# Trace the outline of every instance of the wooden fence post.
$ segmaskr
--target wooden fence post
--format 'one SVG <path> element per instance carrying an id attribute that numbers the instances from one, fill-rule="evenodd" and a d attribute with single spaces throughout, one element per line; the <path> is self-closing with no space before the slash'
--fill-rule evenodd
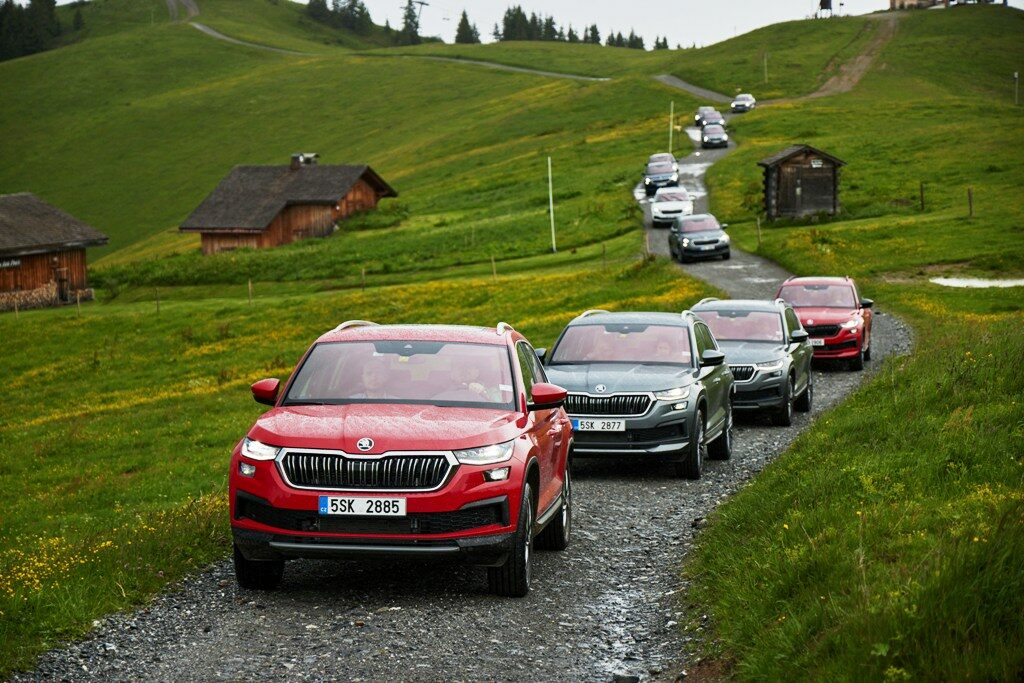
<path id="1" fill-rule="evenodd" d="M 650 256 L 649 234 L 645 229 L 644 236 L 644 257 L 646 261 Z"/>
<path id="2" fill-rule="evenodd" d="M 761 221 L 759 213 L 756 217 L 758 247 L 759 250 L 762 242 L 761 227 Z"/>
<path id="3" fill-rule="evenodd" d="M 248 301 L 249 305 L 251 306 L 253 302 L 253 287 L 251 278 L 249 278 L 247 287 Z"/>
<path id="4" fill-rule="evenodd" d="M 80 290 L 76 290 L 76 299 L 77 317 L 81 317 L 80 294 Z"/>
<path id="5" fill-rule="evenodd" d="M 19 312 L 19 308 L 17 294 L 16 292 L 15 295 L 13 299 L 14 303 L 14 310 L 16 319 L 20 318 Z"/>
<path id="6" fill-rule="evenodd" d="M 971 187 L 968 187 L 967 196 L 968 196 L 969 212 L 969 217 L 973 218 L 973 191 Z"/>
<path id="7" fill-rule="evenodd" d="M 925 210 L 925 195 L 924 184 L 921 180 L 919 189 L 920 203 L 920 209 L 923 213 Z"/>

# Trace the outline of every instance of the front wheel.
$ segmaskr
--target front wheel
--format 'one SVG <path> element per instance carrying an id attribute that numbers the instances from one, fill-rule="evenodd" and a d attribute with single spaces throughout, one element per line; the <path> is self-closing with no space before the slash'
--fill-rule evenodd
<path id="1" fill-rule="evenodd" d="M 706 418 L 702 410 L 696 411 L 688 452 L 684 460 L 676 463 L 676 472 L 677 476 L 693 480 L 701 478 L 703 462 L 706 452 L 706 447 L 704 440 Z"/>
<path id="2" fill-rule="evenodd" d="M 562 551 L 569 547 L 572 517 L 571 505 L 572 495 L 570 472 L 568 464 L 564 474 L 562 493 L 562 503 L 561 508 L 557 515 L 537 537 L 537 544 L 540 549 Z"/>
<path id="3" fill-rule="evenodd" d="M 727 407 L 726 422 L 721 435 L 708 446 L 708 457 L 712 459 L 721 460 L 727 460 L 731 457 L 732 447 L 733 415 L 731 401 L 727 401 Z"/>
<path id="4" fill-rule="evenodd" d="M 234 549 L 234 566 L 237 584 L 242 588 L 258 590 L 273 590 L 279 585 L 283 577 L 284 560 L 247 560 L 236 545 Z"/>
<path id="5" fill-rule="evenodd" d="M 801 412 L 811 412 L 813 401 L 813 374 L 809 369 L 808 374 L 807 385 L 804 391 L 795 402 L 795 409 Z"/>
<path id="6" fill-rule="evenodd" d="M 534 518 L 531 488 L 529 484 L 524 484 L 516 532 L 513 536 L 513 546 L 510 556 L 502 566 L 488 568 L 488 578 L 490 590 L 497 595 L 509 597 L 523 597 L 529 593 L 533 550 L 533 530 Z"/>
<path id="7" fill-rule="evenodd" d="M 722 260 L 730 260 L 731 256 L 731 251 L 727 251 L 722 255 Z"/>
<path id="8" fill-rule="evenodd" d="M 782 403 L 773 416 L 773 421 L 776 426 L 790 426 L 792 422 L 794 395 L 795 390 L 793 377 L 791 375 L 784 386 L 784 393 Z"/>
<path id="9" fill-rule="evenodd" d="M 849 366 L 852 371 L 860 371 L 864 369 L 866 357 L 865 356 L 865 349 L 862 342 L 862 346 L 858 353 L 858 355 L 849 361 Z"/>

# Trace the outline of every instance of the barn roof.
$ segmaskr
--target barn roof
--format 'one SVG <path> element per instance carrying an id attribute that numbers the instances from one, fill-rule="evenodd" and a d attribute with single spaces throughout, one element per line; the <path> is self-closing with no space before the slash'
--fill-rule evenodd
<path id="1" fill-rule="evenodd" d="M 43 252 L 61 248 L 95 246 L 107 244 L 108 237 L 82 221 L 29 193 L 0 195 L 0 254 L 13 255 Z"/>
<path id="2" fill-rule="evenodd" d="M 346 195 L 359 179 L 363 179 L 385 197 L 395 197 L 398 193 L 367 165 L 310 165 L 304 164 L 294 169 L 288 165 L 262 166 L 236 166 L 182 224 L 181 229 L 185 231 L 246 230 L 264 230 L 286 206 L 298 204 L 334 204 Z"/>
<path id="3" fill-rule="evenodd" d="M 847 165 L 845 162 L 834 156 L 809 145 L 803 144 L 797 144 L 786 148 L 756 163 L 761 166 L 768 167 L 776 165 L 792 157 L 805 152 L 810 152 L 829 160 L 839 166 Z"/>

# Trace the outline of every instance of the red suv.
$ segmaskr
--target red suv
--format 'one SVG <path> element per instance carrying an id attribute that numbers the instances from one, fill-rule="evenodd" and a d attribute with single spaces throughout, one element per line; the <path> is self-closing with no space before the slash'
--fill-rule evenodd
<path id="1" fill-rule="evenodd" d="M 782 284 L 777 295 L 793 306 L 805 330 L 809 333 L 815 359 L 841 359 L 849 361 L 851 367 L 856 370 L 863 369 L 865 361 L 870 360 L 873 300 L 860 298 L 853 279 L 847 277 L 790 277 Z"/>
<path id="2" fill-rule="evenodd" d="M 488 567 L 490 589 L 499 595 L 524 596 L 529 590 L 534 536 L 540 548 L 564 550 L 569 542 L 571 519 L 571 485 L 568 467 L 572 451 L 572 427 L 562 406 L 567 391 L 549 383 L 533 348 L 523 336 L 502 322 L 495 328 L 405 325 L 383 326 L 363 321 L 348 321 L 320 337 L 305 354 L 282 392 L 277 379 L 264 379 L 251 386 L 256 401 L 275 407 L 261 416 L 233 452 L 230 469 L 230 508 L 236 577 L 242 587 L 272 590 L 281 581 L 285 559 L 378 556 L 459 559 Z"/>

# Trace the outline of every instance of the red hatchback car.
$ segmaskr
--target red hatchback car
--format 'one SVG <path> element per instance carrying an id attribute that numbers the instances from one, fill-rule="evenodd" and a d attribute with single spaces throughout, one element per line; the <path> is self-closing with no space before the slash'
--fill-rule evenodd
<path id="1" fill-rule="evenodd" d="M 571 522 L 571 485 L 568 467 L 572 450 L 572 429 L 563 407 L 566 391 L 549 383 L 533 348 L 523 336 L 502 322 L 495 328 L 408 325 L 382 326 L 363 321 L 348 321 L 320 337 L 305 354 L 282 391 L 277 379 L 265 379 L 251 386 L 256 400 L 274 407 L 260 417 L 232 453 L 229 483 L 237 583 L 246 588 L 271 589 L 280 584 L 286 559 L 385 556 L 416 558 L 454 558 L 489 567 L 489 587 L 499 595 L 524 596 L 529 589 L 535 535 L 539 546 L 560 551 L 568 546 Z"/>
<path id="2" fill-rule="evenodd" d="M 860 298 L 853 279 L 847 277 L 790 277 L 780 287 L 777 296 L 793 306 L 805 330 L 809 333 L 815 359 L 838 359 L 847 360 L 855 371 L 863 369 L 865 361 L 870 360 L 873 300 Z"/>

